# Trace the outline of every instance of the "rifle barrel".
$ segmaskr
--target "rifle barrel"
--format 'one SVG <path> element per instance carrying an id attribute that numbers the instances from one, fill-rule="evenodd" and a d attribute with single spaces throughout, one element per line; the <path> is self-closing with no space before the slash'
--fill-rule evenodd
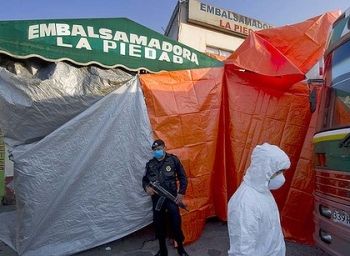
<path id="1" fill-rule="evenodd" d="M 153 187 L 164 196 L 174 202 L 181 208 L 189 212 L 189 211 L 186 206 L 186 205 L 181 202 L 182 203 L 176 203 L 176 199 L 174 195 L 173 195 L 159 184 L 159 182 L 150 182 L 151 186 Z"/>

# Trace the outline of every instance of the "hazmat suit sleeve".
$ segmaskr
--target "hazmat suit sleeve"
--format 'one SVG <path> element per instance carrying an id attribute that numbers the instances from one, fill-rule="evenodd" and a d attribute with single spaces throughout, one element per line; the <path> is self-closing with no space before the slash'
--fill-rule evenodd
<path id="1" fill-rule="evenodd" d="M 230 241 L 230 248 L 228 252 L 228 256 L 247 256 L 260 255 L 258 251 L 256 250 L 260 232 L 260 222 L 259 211 L 258 207 L 249 207 L 241 205 L 231 207 L 231 210 L 229 204 L 229 211 L 228 222 Z"/>

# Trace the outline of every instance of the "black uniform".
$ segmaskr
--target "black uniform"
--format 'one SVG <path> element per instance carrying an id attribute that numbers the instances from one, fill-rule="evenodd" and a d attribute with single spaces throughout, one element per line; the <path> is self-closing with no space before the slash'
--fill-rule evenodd
<path id="1" fill-rule="evenodd" d="M 163 187 L 176 197 L 177 193 L 185 195 L 187 185 L 187 178 L 183 167 L 179 159 L 174 155 L 166 153 L 164 160 L 159 161 L 155 158 L 151 159 L 146 165 L 146 172 L 142 181 L 144 190 L 149 183 L 150 182 L 159 181 L 160 185 Z M 181 246 L 184 239 L 183 233 L 181 229 L 181 218 L 178 205 L 166 198 L 160 210 L 155 210 L 160 197 L 156 194 L 152 196 L 153 208 L 153 218 L 155 226 L 156 235 L 159 240 L 161 249 L 166 251 L 165 241 L 166 237 L 165 222 L 165 214 L 167 211 L 171 220 L 171 225 L 174 237 L 178 244 Z M 177 179 L 179 182 L 179 189 L 177 189 Z"/>

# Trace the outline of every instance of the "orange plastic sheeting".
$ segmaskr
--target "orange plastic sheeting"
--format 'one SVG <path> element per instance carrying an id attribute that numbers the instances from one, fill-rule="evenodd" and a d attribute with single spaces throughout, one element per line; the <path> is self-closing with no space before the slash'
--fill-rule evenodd
<path id="1" fill-rule="evenodd" d="M 294 84 L 288 91 L 284 92 L 270 88 L 266 90 L 266 85 L 262 86 L 258 80 L 254 82 L 248 81 L 245 73 L 226 67 L 225 73 L 224 92 L 227 96 L 225 117 L 226 123 L 226 148 L 231 150 L 231 154 L 226 154 L 226 170 L 228 197 L 232 195 L 239 185 L 250 162 L 251 152 L 256 145 L 266 142 L 280 146 L 289 155 L 292 163 L 291 167 L 286 173 L 286 184 L 274 194 L 280 210 L 286 212 L 290 218 L 284 223 L 283 228 L 289 231 L 288 238 L 297 241 L 312 243 L 311 235 L 313 231 L 310 226 L 302 227 L 294 225 L 311 221 L 310 216 L 313 204 L 312 197 L 312 191 L 305 192 L 305 202 L 295 201 L 301 197 L 299 191 L 303 189 L 295 181 L 301 174 L 304 178 L 303 185 L 313 182 L 311 175 L 304 175 L 303 172 L 308 171 L 301 168 L 296 168 L 298 163 L 311 117 L 309 102 L 309 90 L 305 83 Z M 297 205 L 302 205 L 306 215 L 299 214 L 295 207 Z M 293 199 L 292 188 L 296 191 Z"/>
<path id="2" fill-rule="evenodd" d="M 249 36 L 242 44 L 235 53 L 227 59 L 226 64 L 233 64 L 243 69 L 244 69 L 268 76 L 274 76 L 291 75 L 298 74 L 300 77 L 299 81 L 304 78 L 304 73 L 285 56 L 274 46 L 266 39 L 257 34 L 253 32 Z"/>
<path id="3" fill-rule="evenodd" d="M 183 212 L 183 227 L 187 242 L 194 241 L 201 234 L 206 218 L 213 215 L 226 219 L 228 200 L 239 185 L 249 164 L 252 150 L 256 145 L 265 142 L 278 145 L 288 153 L 292 163 L 291 168 L 286 173 L 286 184 L 274 194 L 281 213 L 283 228 L 288 239 L 305 243 L 312 243 L 313 174 L 311 168 L 311 138 L 314 128 L 314 119 L 310 125 L 311 115 L 309 101 L 309 90 L 306 84 L 298 81 L 303 80 L 305 72 L 313 66 L 322 55 L 324 49 L 328 31 L 335 18 L 334 14 L 326 14 L 295 25 L 274 29 L 255 32 L 242 45 L 225 63 L 225 68 L 202 69 L 187 71 L 167 72 L 158 74 L 144 75 L 140 77 L 155 138 L 165 139 L 169 151 L 178 155 L 182 161 L 189 177 L 189 185 L 186 199 L 191 210 L 189 213 Z"/>
<path id="4" fill-rule="evenodd" d="M 313 148 L 312 139 L 316 129 L 316 125 L 319 112 L 319 105 L 318 103 L 316 111 L 312 115 L 299 159 L 296 166 L 296 169 L 293 174 L 291 183 L 285 203 L 282 209 L 281 214 L 282 225 L 284 228 L 284 234 L 286 239 L 304 243 L 313 244 L 313 239 L 312 234 L 314 230 L 313 214 L 314 200 L 313 194 L 315 187 L 315 172 L 313 168 Z M 321 88 L 316 86 L 314 90 L 317 90 L 317 102 L 320 103 L 321 93 Z"/>
<path id="5" fill-rule="evenodd" d="M 338 12 L 330 12 L 323 15 L 315 17 L 300 23 L 276 28 L 252 32 L 244 42 L 227 60 L 227 64 L 233 64 L 241 68 L 246 69 L 261 74 L 271 76 L 275 76 L 295 74 L 304 74 L 320 59 L 325 49 L 327 40 L 331 25 L 341 13 Z"/>
<path id="6" fill-rule="evenodd" d="M 165 72 L 157 74 L 141 75 L 140 79 L 144 94 L 149 115 L 155 138 L 160 138 L 164 140 L 168 151 L 177 155 L 183 164 L 189 179 L 188 189 L 185 198 L 190 212 L 181 211 L 186 242 L 194 241 L 200 236 L 207 218 L 216 214 L 214 199 L 211 192 L 213 184 L 223 184 L 223 169 L 219 170 L 215 168 L 215 159 L 219 134 L 222 88 L 223 68 L 214 68 L 212 69 L 199 69 L 188 71 Z M 226 190 L 221 197 L 226 201 Z M 223 163 L 223 153 L 221 159 L 218 163 Z"/>

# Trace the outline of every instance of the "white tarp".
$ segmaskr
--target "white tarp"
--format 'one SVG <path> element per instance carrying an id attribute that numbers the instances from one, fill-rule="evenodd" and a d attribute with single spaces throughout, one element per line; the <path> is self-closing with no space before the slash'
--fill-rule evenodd
<path id="1" fill-rule="evenodd" d="M 27 144 L 38 141 L 86 109 L 94 103 L 121 86 L 131 79 L 131 75 L 119 69 L 104 69 L 94 66 L 80 67 L 76 67 L 64 62 L 52 63 L 29 60 L 14 60 L 4 55 L 0 55 L 0 127 L 5 137 L 6 144 L 11 147 L 23 144 Z"/>
<path id="2" fill-rule="evenodd" d="M 5 223 L 13 220 L 14 216 L 0 216 L 3 224 L 0 224 L 0 239 L 8 243 L 21 255 L 28 256 L 67 255 L 118 239 L 143 227 L 152 221 L 151 201 L 142 189 L 141 182 L 146 162 L 151 157 L 151 129 L 144 100 L 137 76 L 124 85 L 97 102 L 80 114 L 38 142 L 29 145 L 17 146 L 12 152 L 15 163 L 15 182 L 17 205 L 16 224 L 6 228 Z M 13 228 L 10 233 L 7 228 Z"/>

